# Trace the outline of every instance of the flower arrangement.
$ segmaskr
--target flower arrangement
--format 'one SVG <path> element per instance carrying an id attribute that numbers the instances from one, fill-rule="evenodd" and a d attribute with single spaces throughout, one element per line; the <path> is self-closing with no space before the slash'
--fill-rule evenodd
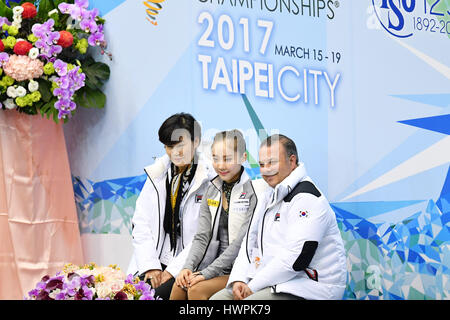
<path id="1" fill-rule="evenodd" d="M 106 43 L 104 33 L 105 20 L 100 17 L 98 9 L 89 10 L 89 0 L 40 0 L 32 2 L 16 0 L 0 1 L 0 108 L 16 110 L 23 113 L 51 117 L 58 123 L 62 119 L 65 123 L 74 115 L 77 106 L 89 108 L 104 108 L 106 97 L 101 88 L 110 75 L 110 70 L 107 64 L 95 61 L 93 55 L 97 52 L 108 55 L 111 60 L 111 54 L 106 52 Z"/>
<path id="2" fill-rule="evenodd" d="M 94 262 L 83 266 L 78 266 L 71 264 L 66 264 L 61 272 L 59 272 L 53 277 L 45 276 L 37 283 L 36 288 L 30 291 L 26 300 L 157 300 L 154 296 L 155 292 L 148 283 L 140 281 L 138 277 L 134 278 L 131 274 L 127 276 L 115 265 L 111 265 L 108 267 L 97 266 Z"/>

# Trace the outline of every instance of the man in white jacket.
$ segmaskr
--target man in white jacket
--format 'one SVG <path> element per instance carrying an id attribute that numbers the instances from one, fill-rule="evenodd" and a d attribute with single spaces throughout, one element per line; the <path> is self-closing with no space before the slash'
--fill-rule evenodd
<path id="1" fill-rule="evenodd" d="M 156 295 L 164 299 L 169 298 L 174 279 L 182 268 L 184 260 L 176 258 L 183 249 L 191 243 L 197 229 L 200 205 L 208 183 L 215 173 L 211 165 L 198 157 L 197 151 L 202 133 L 199 124 L 190 114 L 180 113 L 169 117 L 161 126 L 158 133 L 160 142 L 164 144 L 167 155 L 155 160 L 154 164 L 147 166 L 144 170 L 148 177 L 136 202 L 135 212 L 132 220 L 133 226 L 132 232 L 134 252 L 127 273 L 141 276 L 143 280 L 151 282 L 152 287 L 156 289 Z"/>
<path id="2" fill-rule="evenodd" d="M 221 300 L 230 299 L 266 300 L 273 299 L 341 299 L 345 289 L 347 275 L 345 251 L 334 213 L 327 200 L 307 175 L 304 164 L 298 161 L 297 149 L 293 141 L 284 135 L 274 135 L 264 140 L 260 148 L 259 160 L 262 177 L 270 186 L 258 204 L 255 214 L 232 270 L 226 288 L 215 294 L 211 299 Z"/>

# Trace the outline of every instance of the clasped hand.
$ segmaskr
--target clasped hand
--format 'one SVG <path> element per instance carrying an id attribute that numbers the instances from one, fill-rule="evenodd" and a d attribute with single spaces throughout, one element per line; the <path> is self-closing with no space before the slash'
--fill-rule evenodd
<path id="1" fill-rule="evenodd" d="M 175 283 L 176 281 L 177 286 L 185 289 L 189 288 L 193 286 L 199 282 L 205 280 L 204 276 L 199 272 L 193 272 L 189 269 L 183 269 L 179 274 L 177 277 Z"/>
<path id="2" fill-rule="evenodd" d="M 147 280 L 150 280 L 152 288 L 155 289 L 157 288 L 168 280 L 172 278 L 172 276 L 169 272 L 165 271 L 162 271 L 158 269 L 153 269 L 155 270 L 150 270 L 145 273 L 144 282 L 147 282 Z"/>
<path id="3" fill-rule="evenodd" d="M 253 294 L 252 290 L 250 289 L 246 283 L 238 281 L 237 281 L 233 283 L 233 291 L 232 289 L 234 300 L 242 300 Z"/>

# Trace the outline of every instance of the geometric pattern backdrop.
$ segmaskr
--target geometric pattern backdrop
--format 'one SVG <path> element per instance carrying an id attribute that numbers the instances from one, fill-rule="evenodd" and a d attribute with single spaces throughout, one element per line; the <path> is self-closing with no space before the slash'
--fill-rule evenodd
<path id="1" fill-rule="evenodd" d="M 118 234 L 127 233 L 131 234 L 131 220 L 133 216 L 137 198 L 145 182 L 147 176 L 145 174 L 136 177 L 117 179 L 95 183 L 86 179 L 82 179 L 78 177 L 72 177 L 80 227 L 80 233 L 93 233 Z"/>
<path id="2" fill-rule="evenodd" d="M 411 216 L 396 224 L 376 224 L 358 216 L 358 209 L 362 207 L 371 207 L 375 210 L 379 207 L 389 205 L 385 203 L 357 203 L 343 208 L 338 203 L 333 205 L 344 242 L 347 254 L 349 278 L 345 295 L 345 299 L 449 299 L 450 282 L 450 169 L 438 201 L 431 200 L 426 201 L 423 210 L 416 212 L 412 212 Z"/>
<path id="3" fill-rule="evenodd" d="M 377 224 L 357 215 L 359 210 L 388 210 L 416 203 L 407 201 L 391 203 L 379 202 L 332 204 L 346 249 L 348 265 L 348 275 L 347 288 L 343 298 L 351 299 L 448 299 L 450 290 L 450 169 L 439 199 L 424 201 L 424 209 L 417 212 L 411 212 L 411 216 L 396 224 Z M 76 201 L 78 206 L 80 229 L 82 233 L 131 233 L 131 220 L 136 199 L 145 182 L 146 174 L 139 176 L 95 183 L 73 178 Z"/>

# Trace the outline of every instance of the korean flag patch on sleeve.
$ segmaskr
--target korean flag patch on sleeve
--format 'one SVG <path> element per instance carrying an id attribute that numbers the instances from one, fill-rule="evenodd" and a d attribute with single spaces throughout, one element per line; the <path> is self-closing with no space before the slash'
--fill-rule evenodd
<path id="1" fill-rule="evenodd" d="M 309 215 L 308 211 L 304 210 L 300 210 L 299 214 L 300 218 L 307 218 Z"/>

